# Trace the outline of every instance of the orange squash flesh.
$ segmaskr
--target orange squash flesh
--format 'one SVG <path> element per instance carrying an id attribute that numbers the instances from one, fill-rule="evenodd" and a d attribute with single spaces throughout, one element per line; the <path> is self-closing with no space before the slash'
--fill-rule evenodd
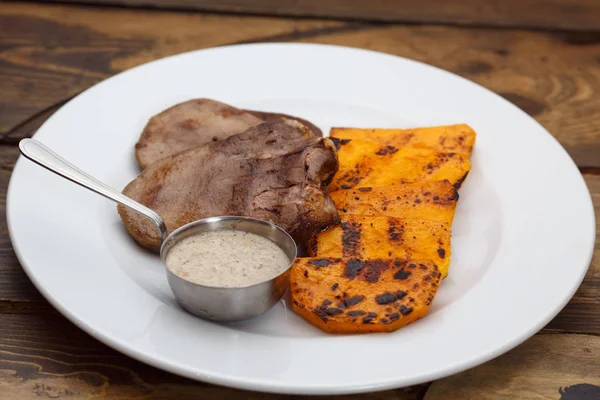
<path id="1" fill-rule="evenodd" d="M 371 141 L 386 146 L 392 146 L 398 148 L 406 147 L 431 149 L 441 153 L 460 153 L 469 156 L 472 151 L 476 135 L 474 130 L 469 126 L 465 124 L 456 124 L 458 125 L 427 127 L 410 129 L 370 129 L 348 128 L 332 128 L 330 132 L 330 137 L 341 140 L 356 140 Z"/>
<path id="2" fill-rule="evenodd" d="M 342 219 L 347 215 L 378 216 L 386 216 L 402 218 L 412 218 L 429 219 L 444 222 L 451 224 L 453 219 L 458 198 L 458 194 L 450 182 L 446 180 L 442 181 L 404 184 L 388 187 L 363 187 L 347 190 L 334 191 L 331 196 Z"/>
<path id="3" fill-rule="evenodd" d="M 387 332 L 396 330 L 426 315 L 442 278 L 447 276 L 450 257 L 450 230 L 458 198 L 458 190 L 471 168 L 469 159 L 477 135 L 467 124 L 409 129 L 379 129 L 333 128 L 329 134 L 338 149 L 339 169 L 329 187 L 343 224 L 321 232 L 307 243 L 309 258 L 299 258 L 291 268 L 291 289 L 292 309 L 310 323 L 329 333 Z"/>
<path id="4" fill-rule="evenodd" d="M 342 140 L 338 151 L 339 169 L 329 186 L 331 192 L 338 190 L 363 187 L 395 186 L 403 183 L 447 180 L 458 189 L 471 168 L 468 156 L 457 153 L 440 153 L 433 150 L 420 148 L 398 148 L 391 146 L 384 146 L 372 141 L 352 140 L 344 144 Z"/>
<path id="5" fill-rule="evenodd" d="M 349 215 L 342 218 L 342 224 L 321 232 L 308 242 L 308 253 L 312 257 L 357 258 L 365 260 L 379 258 L 428 259 L 436 263 L 443 277 L 447 276 L 451 252 L 450 241 L 450 227 L 448 223 L 425 219 L 404 219 L 389 217 L 368 217 L 356 215 Z"/>
<path id="6" fill-rule="evenodd" d="M 309 322 L 324 331 L 332 333 L 385 332 L 393 331 L 425 316 L 438 288 L 441 275 L 436 265 L 430 260 L 404 260 L 396 258 L 362 260 L 356 259 L 314 258 L 299 258 L 292 267 L 290 276 L 292 309 Z"/>

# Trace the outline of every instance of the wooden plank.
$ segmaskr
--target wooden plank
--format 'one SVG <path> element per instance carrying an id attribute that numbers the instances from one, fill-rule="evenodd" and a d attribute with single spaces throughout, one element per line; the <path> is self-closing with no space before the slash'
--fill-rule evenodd
<path id="1" fill-rule="evenodd" d="M 4 399 L 28 399 L 49 398 L 74 400 L 94 398 L 121 399 L 189 399 L 193 398 L 243 400 L 282 400 L 301 399 L 301 396 L 273 395 L 237 390 L 200 383 L 164 372 L 138 362 L 111 349 L 92 338 L 67 321 L 59 313 L 54 313 L 38 315 L 16 315 L 0 314 L 0 397 Z M 401 389 L 357 396 L 325 397 L 334 400 L 354 399 L 395 400 L 410 400 L 421 398 L 426 386 L 422 385 L 411 389 Z"/>
<path id="2" fill-rule="evenodd" d="M 319 32 L 341 27 L 342 23 L 331 21 L 275 19 L 270 18 L 226 16 L 145 11 L 15 3 L 0 3 L 0 110 L 0 133 L 8 135 L 26 121 L 87 88 L 99 81 L 118 72 L 155 59 L 187 51 L 245 41 L 259 40 L 264 37 L 278 37 L 285 41 L 287 37 L 300 37 L 308 32 Z"/>
<path id="3" fill-rule="evenodd" d="M 434 382 L 430 387 L 424 400 L 447 400 L 451 399 L 472 400 L 487 399 L 485 400 L 540 399 L 585 400 L 600 399 L 600 336 L 548 334 L 546 335 L 537 335 L 518 347 L 494 360 L 462 373 Z"/>
<path id="4" fill-rule="evenodd" d="M 427 63 L 456 73 L 496 92 L 517 105 L 547 128 L 562 144 L 580 167 L 600 167 L 600 67 L 600 35 L 564 34 L 515 30 L 468 29 L 433 26 L 395 26 L 358 31 L 327 34 L 301 41 L 306 42 L 323 43 L 364 48 L 402 56 Z"/>
<path id="5" fill-rule="evenodd" d="M 0 64 L 0 143 L 12 143 L 31 134 L 47 114 L 71 96 L 112 74 L 154 59 L 185 51 L 239 41 L 297 41 L 335 44 L 372 49 L 421 61 L 449 70 L 488 87 L 518 105 L 544 125 L 565 147 L 581 168 L 600 168 L 600 111 L 600 35 L 595 33 L 559 33 L 493 29 L 471 29 L 437 26 L 380 26 L 306 20 L 298 21 L 280 19 L 157 12 L 86 7 L 48 6 L 0 2 Z"/>
<path id="6" fill-rule="evenodd" d="M 14 253 L 9 237 L 6 219 L 6 196 L 9 179 L 16 160 L 19 153 L 17 147 L 0 145 L 0 266 L 0 313 L 5 312 L 22 312 L 27 313 L 40 311 L 42 309 L 51 309 L 51 307 L 43 298 L 34 287 L 23 271 Z"/>
<path id="7" fill-rule="evenodd" d="M 594 256 L 591 265 L 585 278 L 577 292 L 572 299 L 556 318 L 553 319 L 544 329 L 545 332 L 591 333 L 600 335 L 600 225 L 600 175 L 584 175 L 593 199 L 596 217 L 596 242 Z"/>
<path id="8" fill-rule="evenodd" d="M 238 0 L 67 0 L 74 3 L 125 5 L 135 7 L 157 7 L 162 8 L 236 13 L 259 14 L 283 16 L 320 17 L 374 21 L 460 24 L 560 29 L 592 30 L 600 28 L 600 4 L 594 0 L 549 0 L 541 2 L 534 0 L 505 0 L 501 1 L 477 0 L 448 1 L 444 0 L 422 0 L 417 2 L 408 0 L 380 0 L 375 2 L 366 0 L 337 0 L 333 1 L 305 0 L 299 2 L 295 0 L 256 0 L 252 1 Z"/>

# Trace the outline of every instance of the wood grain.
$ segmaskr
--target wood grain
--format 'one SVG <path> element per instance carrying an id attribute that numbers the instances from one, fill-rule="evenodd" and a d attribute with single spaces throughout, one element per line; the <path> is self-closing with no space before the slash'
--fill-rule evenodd
<path id="1" fill-rule="evenodd" d="M 319 17 L 396 22 L 440 23 L 474 25 L 507 26 L 516 27 L 589 30 L 600 29 L 600 4 L 594 0 L 550 0 L 541 2 L 533 0 L 505 0 L 501 1 L 477 0 L 448 1 L 444 0 L 422 0 L 417 2 L 408 0 L 381 0 L 377 1 L 359 0 L 332 0 L 328 1 L 312 0 L 297 1 L 293 0 L 255 0 L 251 1 L 239 0 L 67 0 L 74 3 L 111 4 L 138 7 L 155 7 L 175 9 L 274 15 L 285 16 Z"/>
<path id="2" fill-rule="evenodd" d="M 333 21 L 295 20 L 263 18 L 245 18 L 234 16 L 223 16 L 130 10 L 107 9 L 92 7 L 72 7 L 15 3 L 0 3 L 0 112 L 0 133 L 13 137 L 12 130 L 19 130 L 19 125 L 109 76 L 128 68 L 166 56 L 187 51 L 245 41 L 260 40 L 264 37 L 278 37 L 283 41 L 288 35 L 295 36 L 310 31 L 328 30 L 344 25 Z"/>
<path id="3" fill-rule="evenodd" d="M 431 385 L 424 400 L 452 400 L 456 399 L 467 400 L 505 400 L 522 399 L 533 400 L 560 399 L 590 400 L 600 399 L 600 337 L 583 335 L 546 334 L 537 335 L 518 347 L 494 360 L 467 371 L 435 382 Z"/>
<path id="4" fill-rule="evenodd" d="M 0 399 L 28 399 L 51 398 L 76 400 L 93 398 L 120 399 L 180 399 L 281 400 L 304 399 L 300 396 L 272 395 L 230 389 L 196 382 L 167 373 L 138 362 L 111 349 L 85 334 L 57 313 L 57 312 L 39 315 L 18 315 L 0 314 Z M 357 396 L 323 397 L 334 400 L 363 399 L 386 400 L 410 400 L 421 398 L 426 386 L 422 385 L 411 389 L 401 389 Z"/>
<path id="5" fill-rule="evenodd" d="M 9 179 L 19 152 L 16 147 L 0 145 L 0 313 L 7 312 L 29 313 L 52 308 L 34 287 L 23 271 L 14 253 L 10 240 L 6 219 L 6 196 Z"/>
<path id="6" fill-rule="evenodd" d="M 596 242 L 594 256 L 587 274 L 578 290 L 572 299 L 556 318 L 555 318 L 545 327 L 544 331 L 551 332 L 592 333 L 600 336 L 600 175 L 584 175 L 594 203 L 596 218 Z"/>
<path id="7" fill-rule="evenodd" d="M 573 34 L 533 32 L 517 30 L 473 29 L 452 28 L 436 26 L 395 26 L 358 31 L 327 34 L 301 41 L 359 47 L 398 55 L 433 65 L 461 75 L 494 91 L 514 103 L 536 119 L 558 139 L 580 167 L 600 167 L 600 34 L 589 36 Z"/>
<path id="8" fill-rule="evenodd" d="M 298 20 L 159 12 L 56 5 L 43 6 L 19 3 L 0 3 L 0 93 L 0 143 L 13 143 L 35 130 L 41 120 L 60 103 L 109 75 L 154 59 L 181 52 L 236 42 L 271 41 L 296 41 L 335 44 L 372 49 L 421 61 L 449 70 L 490 88 L 516 104 L 538 120 L 562 143 L 581 168 L 600 168 L 600 33 L 586 32 L 534 32 L 522 30 L 487 29 L 471 29 L 444 26 L 348 24 L 331 21 Z"/>
<path id="9" fill-rule="evenodd" d="M 149 367 L 106 347 L 66 320 L 43 299 L 23 272 L 11 246 L 6 223 L 6 188 L 19 150 L 13 144 L 30 135 L 68 99 L 97 82 L 120 71 L 170 54 L 233 43 L 269 41 L 295 41 L 335 44 L 367 48 L 422 61 L 457 73 L 492 89 L 525 110 L 543 124 L 563 144 L 583 171 L 600 173 L 600 32 L 552 32 L 423 25 L 402 25 L 324 20 L 248 17 L 85 6 L 47 5 L 0 2 L 0 197 L 0 398 L 28 399 L 49 398 L 70 399 L 105 398 L 302 399 L 296 396 L 265 395 L 201 384 Z M 459 399 L 560 398 L 559 388 L 568 394 L 590 388 L 576 386 L 583 383 L 599 385 L 600 349 L 600 236 L 597 237 L 594 259 L 585 280 L 569 304 L 542 332 L 511 352 L 477 368 L 432 384 L 426 399 Z M 444 2 L 446 7 L 437 6 L 441 0 L 410 2 L 403 0 L 328 2 L 307 1 L 175 0 L 143 0 L 157 7 L 205 9 L 213 11 L 396 21 L 576 29 L 600 29 L 600 3 L 594 0 L 549 0 L 532 9 L 532 0 L 493 2 Z M 334 399 L 422 399 L 428 385 L 359 396 L 341 396 Z M 600 174 L 584 174 L 595 203 L 596 214 L 600 216 Z M 72 0 L 83 3 L 140 5 L 142 0 Z M 568 335 L 555 333 L 584 333 L 593 335 Z"/>

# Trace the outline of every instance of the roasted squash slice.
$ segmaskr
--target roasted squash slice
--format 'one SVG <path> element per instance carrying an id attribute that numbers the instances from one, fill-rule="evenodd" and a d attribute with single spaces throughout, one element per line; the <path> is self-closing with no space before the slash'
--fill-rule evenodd
<path id="1" fill-rule="evenodd" d="M 308 252 L 311 257 L 356 258 L 365 260 L 379 258 L 428 259 L 436 263 L 443 277 L 447 276 L 451 252 L 450 243 L 450 225 L 445 222 L 441 222 L 428 219 L 416 219 L 412 218 L 404 219 L 389 217 L 370 217 L 355 215 L 342 216 L 342 224 L 320 233 L 308 242 Z"/>
<path id="2" fill-rule="evenodd" d="M 369 129 L 347 128 L 332 128 L 329 135 L 337 142 L 342 141 L 355 140 L 372 141 L 381 145 L 399 148 L 405 147 L 430 149 L 443 153 L 460 153 L 466 155 L 467 157 L 471 154 L 476 135 L 474 130 L 469 126 L 465 124 L 458 124 L 456 125 L 429 127 L 409 129 Z"/>
<path id="3" fill-rule="evenodd" d="M 330 194 L 342 219 L 346 215 L 381 216 L 386 216 L 402 218 L 412 218 L 429 219 L 444 222 L 451 224 L 453 219 L 459 194 L 448 180 L 440 181 L 404 184 L 388 187 L 363 187 L 347 190 L 336 191 Z"/>
<path id="4" fill-rule="evenodd" d="M 440 153 L 430 149 L 414 148 L 397 148 L 393 146 L 384 146 L 372 141 L 352 140 L 345 143 L 341 141 L 338 151 L 339 169 L 328 188 L 332 191 L 362 187 L 395 186 L 403 183 L 447 180 L 458 189 L 462 183 L 470 169 L 470 164 L 468 156 L 457 153 Z"/>
<path id="5" fill-rule="evenodd" d="M 439 285 L 440 273 L 436 265 L 431 260 L 404 260 L 395 258 L 362 260 L 358 259 L 314 258 L 299 258 L 292 267 L 290 276 L 292 309 L 310 323 L 327 332 L 334 333 L 387 332 L 396 330 L 426 315 Z"/>

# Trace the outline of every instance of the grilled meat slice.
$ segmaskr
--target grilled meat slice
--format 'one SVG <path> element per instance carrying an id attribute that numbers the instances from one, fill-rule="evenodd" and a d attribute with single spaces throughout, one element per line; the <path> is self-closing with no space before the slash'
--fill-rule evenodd
<path id="1" fill-rule="evenodd" d="M 210 142 L 222 140 L 232 135 L 243 132 L 249 128 L 265 122 L 272 122 L 283 117 L 300 121 L 311 128 L 315 135 L 322 136 L 321 132 L 318 128 L 307 121 L 281 114 L 267 113 L 241 110 L 223 103 L 208 99 L 194 99 L 173 106 L 152 117 L 145 127 L 135 147 L 135 153 L 137 161 L 143 169 L 163 158 Z"/>
<path id="2" fill-rule="evenodd" d="M 241 215 L 267 220 L 279 225 L 301 243 L 317 232 L 338 223 L 339 219 L 335 205 L 329 195 L 327 187 L 338 167 L 335 145 L 328 139 L 314 136 L 309 128 L 295 120 L 282 119 L 255 126 L 240 134 L 188 150 L 158 161 L 146 169 L 124 189 L 123 193 L 156 211 L 164 219 L 169 231 L 195 220 L 218 215 Z M 155 251 L 159 251 L 160 243 L 158 233 L 154 225 L 135 212 L 120 206 L 119 213 L 131 235 L 143 246 Z"/>

